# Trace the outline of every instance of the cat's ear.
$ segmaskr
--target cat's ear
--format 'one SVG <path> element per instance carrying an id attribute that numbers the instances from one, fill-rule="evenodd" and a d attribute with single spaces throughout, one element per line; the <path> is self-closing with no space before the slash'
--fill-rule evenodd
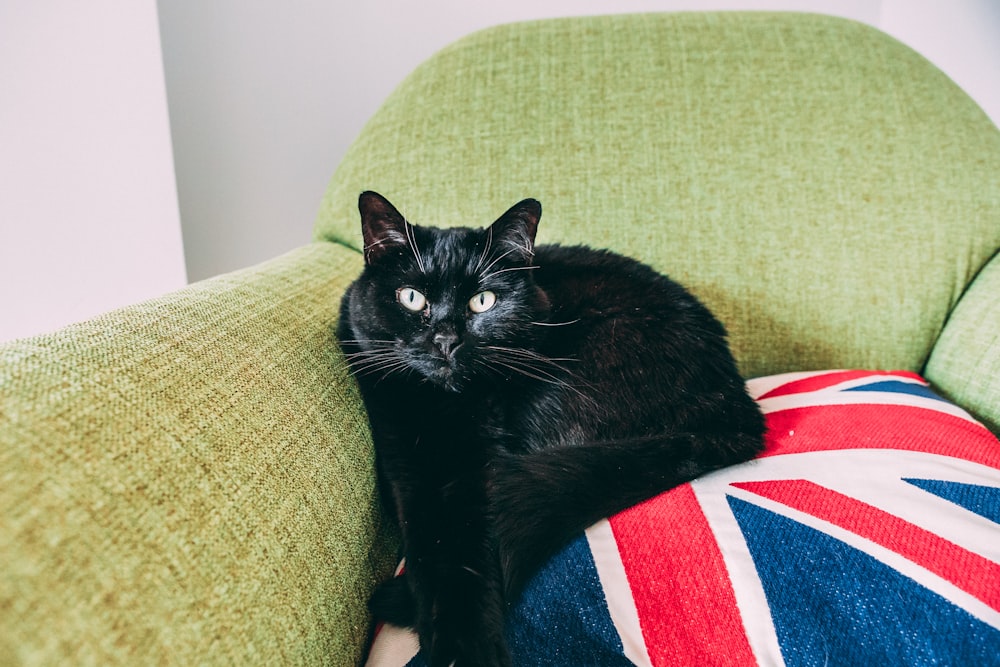
<path id="1" fill-rule="evenodd" d="M 517 249 L 524 260 L 530 260 L 534 253 L 534 243 L 538 225 L 542 210 L 540 202 L 534 199 L 525 199 L 513 206 L 491 225 L 490 229 L 494 245 L 498 248 Z"/>
<path id="2" fill-rule="evenodd" d="M 396 208 L 380 194 L 367 190 L 360 195 L 358 204 L 361 217 L 365 262 L 371 265 L 388 252 L 408 247 L 408 224 Z"/>

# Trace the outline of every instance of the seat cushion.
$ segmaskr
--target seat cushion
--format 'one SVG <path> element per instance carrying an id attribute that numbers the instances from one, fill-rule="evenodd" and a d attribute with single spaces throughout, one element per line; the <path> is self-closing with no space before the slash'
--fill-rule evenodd
<path id="1" fill-rule="evenodd" d="M 754 461 L 726 469 L 676 488 L 586 530 L 534 578 L 510 617 L 508 636 L 516 665 L 569 665 L 991 664 L 1000 653 L 1000 472 L 1000 442 L 962 409 L 938 397 L 919 376 L 906 372 L 830 371 L 762 377 L 748 384 L 768 418 L 766 453 Z M 424 665 L 412 637 L 391 627 L 378 634 L 369 665 L 392 667 Z"/>

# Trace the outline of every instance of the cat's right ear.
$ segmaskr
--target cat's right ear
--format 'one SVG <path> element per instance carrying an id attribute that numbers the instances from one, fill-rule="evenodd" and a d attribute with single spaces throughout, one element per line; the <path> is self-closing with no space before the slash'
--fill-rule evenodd
<path id="1" fill-rule="evenodd" d="M 372 265 L 387 253 L 400 250 L 408 246 L 407 222 L 394 206 L 380 194 L 367 190 L 360 195 L 358 204 L 361 217 L 365 262 Z"/>
<path id="2" fill-rule="evenodd" d="M 522 259 L 529 261 L 534 254 L 534 245 L 538 224 L 541 214 L 541 203 L 534 199 L 525 199 L 513 206 L 491 225 L 490 230 L 493 237 L 500 247 L 514 248 Z"/>

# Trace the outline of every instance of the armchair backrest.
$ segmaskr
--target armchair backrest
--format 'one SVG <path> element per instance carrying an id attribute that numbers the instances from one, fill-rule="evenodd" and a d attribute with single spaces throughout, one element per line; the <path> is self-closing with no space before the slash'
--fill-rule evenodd
<path id="1" fill-rule="evenodd" d="M 370 121 L 334 175 L 317 222 L 315 237 L 359 246 L 356 198 L 365 188 L 383 192 L 417 225 L 485 225 L 520 198 L 537 197 L 545 207 L 538 240 L 607 247 L 638 257 L 689 286 L 724 320 L 744 374 L 753 375 L 806 368 L 863 367 L 921 369 L 951 310 L 979 270 L 1000 246 L 1000 134 L 983 112 L 941 72 L 912 50 L 874 29 L 842 19 L 805 14 L 685 13 L 614 16 L 514 24 L 477 33 L 447 48 L 416 69 Z"/>

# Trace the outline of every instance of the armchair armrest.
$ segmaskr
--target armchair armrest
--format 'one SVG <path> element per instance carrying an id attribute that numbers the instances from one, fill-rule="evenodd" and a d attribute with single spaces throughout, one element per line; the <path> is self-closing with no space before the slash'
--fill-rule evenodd
<path id="1" fill-rule="evenodd" d="M 963 405 L 995 433 L 1000 435 L 1000 255 L 995 255 L 979 273 L 953 310 L 932 350 L 925 369 L 925 375 L 946 397 Z"/>
<path id="2" fill-rule="evenodd" d="M 216 278 L 156 300 L 121 310 L 49 335 L 0 346 L 0 656 L 0 661 L 28 664 L 330 664 L 357 664 L 369 631 L 366 604 L 371 587 L 392 568 L 395 552 L 377 500 L 372 451 L 363 405 L 333 339 L 340 295 L 360 269 L 360 255 L 334 243 L 315 243 L 256 267 Z"/>

